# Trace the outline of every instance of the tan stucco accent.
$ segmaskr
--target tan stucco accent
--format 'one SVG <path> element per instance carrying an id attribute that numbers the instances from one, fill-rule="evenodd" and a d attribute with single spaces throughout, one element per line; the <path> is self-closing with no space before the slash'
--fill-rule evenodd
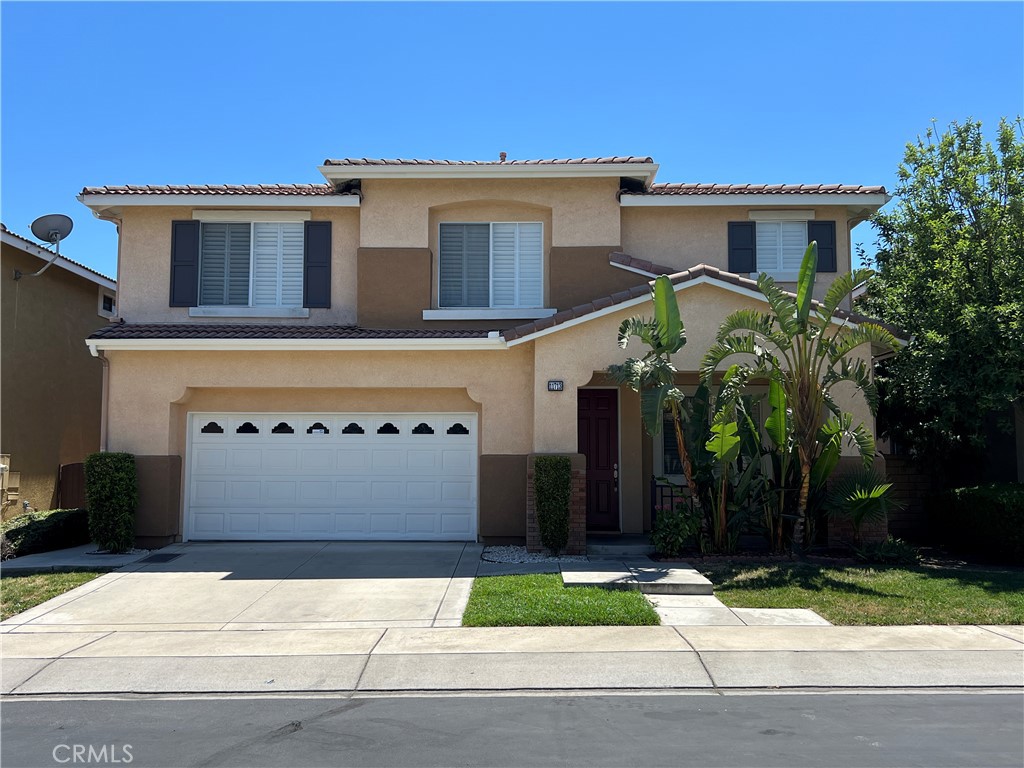
<path id="1" fill-rule="evenodd" d="M 121 297 L 119 315 L 129 322 L 190 322 L 188 308 L 169 306 L 171 222 L 175 220 L 191 220 L 196 207 L 126 207 L 123 212 L 119 285 Z M 354 208 L 312 209 L 311 219 L 332 221 L 332 307 L 325 309 L 309 309 L 309 319 L 278 321 L 306 324 L 356 323 L 356 254 L 359 238 L 359 211 Z M 259 318 L 203 318 L 201 322 L 264 323 L 269 321 Z M 293 209 L 302 210 L 301 203 Z"/>
<path id="2" fill-rule="evenodd" d="M 3 352 L 0 373 L 0 452 L 11 456 L 11 471 L 21 472 L 19 510 L 26 499 L 34 509 L 48 509 L 57 504 L 58 465 L 83 461 L 86 455 L 99 449 L 101 363 L 90 355 L 83 339 L 109 321 L 98 315 L 99 289 L 97 284 L 54 265 L 37 277 L 29 276 L 46 264 L 43 260 L 4 243 L 0 263 L 0 348 Z M 11 279 L 15 268 L 26 274 L 19 281 Z M 8 516 L 16 510 L 4 510 Z"/>
<path id="3" fill-rule="evenodd" d="M 431 251 L 425 248 L 358 248 L 358 324 L 365 328 L 400 328 L 407 329 L 423 327 L 422 311 L 431 305 L 433 274 Z"/>
<path id="4" fill-rule="evenodd" d="M 480 457 L 480 534 L 485 540 L 526 539 L 526 477 L 527 455 L 501 455 L 485 454 Z"/>
<path id="5" fill-rule="evenodd" d="M 551 249 L 549 261 L 549 286 L 550 306 L 560 309 L 568 309 L 646 282 L 650 277 L 611 266 L 608 254 L 620 250 L 620 246 L 594 246 L 590 247 L 559 247 Z"/>
<path id="6" fill-rule="evenodd" d="M 840 206 L 813 207 L 805 204 L 796 206 L 744 207 L 627 207 L 622 209 L 622 247 L 624 252 L 634 257 L 682 270 L 703 262 L 728 272 L 728 221 L 749 221 L 749 213 L 753 210 L 814 210 L 816 221 L 831 220 L 836 221 L 837 273 L 823 274 L 816 284 L 815 297 L 822 298 L 833 276 L 850 271 L 851 261 L 847 208 Z M 794 289 L 794 284 L 784 283 L 786 289 Z"/>
<path id="7" fill-rule="evenodd" d="M 143 547 L 163 546 L 180 537 L 181 529 L 182 460 L 180 456 L 135 456 L 139 497 L 135 513 L 135 533 L 137 545 Z"/>
<path id="8" fill-rule="evenodd" d="M 531 205 L 551 209 L 550 246 L 585 246 L 619 242 L 619 205 L 617 200 L 618 180 L 613 178 L 592 179 L 476 179 L 428 180 L 404 179 L 365 179 L 362 184 L 363 196 L 361 204 L 361 247 L 412 248 L 430 247 L 431 229 L 431 209 L 465 203 L 502 207 L 512 204 Z"/>

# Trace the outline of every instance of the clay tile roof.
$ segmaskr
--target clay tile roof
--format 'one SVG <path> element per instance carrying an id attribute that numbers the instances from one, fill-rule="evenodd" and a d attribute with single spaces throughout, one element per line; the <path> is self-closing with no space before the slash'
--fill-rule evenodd
<path id="1" fill-rule="evenodd" d="M 651 283 L 644 283 L 576 307 L 544 319 L 519 325 L 502 332 L 502 336 L 508 341 L 520 339 L 546 329 L 628 301 L 649 294 Z M 757 281 L 705 264 L 700 264 L 689 269 L 672 273 L 666 268 L 656 266 L 657 274 L 651 273 L 652 278 L 660 274 L 667 274 L 674 286 L 704 277 L 758 291 Z M 835 312 L 834 317 L 856 324 L 868 322 L 882 326 L 901 339 L 909 339 L 909 334 L 901 329 L 864 315 L 840 309 Z M 610 261 L 621 264 L 642 263 L 623 253 L 612 253 L 609 257 Z M 819 308 L 821 304 L 815 300 L 814 305 Z"/>
<path id="2" fill-rule="evenodd" d="M 482 161 L 476 160 L 414 159 L 391 159 L 357 158 L 325 159 L 324 166 L 351 166 L 355 167 L 366 166 L 436 166 L 440 165 L 457 166 L 500 166 L 523 165 L 558 165 L 579 164 L 583 165 L 606 164 L 624 164 L 653 163 L 653 157 L 627 156 L 560 159 L 497 160 Z"/>
<path id="3" fill-rule="evenodd" d="M 115 283 L 114 279 L 84 264 L 69 258 L 65 255 L 61 253 L 60 258 L 97 276 Z M 46 250 L 45 246 L 35 241 L 25 237 L 12 231 L 4 224 L 0 221 L 0 231 L 1 231 L 28 244 L 44 250 Z"/>
<path id="4" fill-rule="evenodd" d="M 328 184 L 280 184 L 233 185 L 132 185 L 83 187 L 82 195 L 180 195 L 184 194 L 218 196 L 247 195 L 284 195 L 307 196 L 339 195 L 335 188 Z"/>
<path id="5" fill-rule="evenodd" d="M 847 185 L 839 184 L 721 184 L 699 183 L 655 183 L 646 190 L 623 190 L 622 195 L 725 195 L 748 194 L 843 194 L 849 195 L 868 194 L 887 194 L 884 186 Z"/>
<path id="6" fill-rule="evenodd" d="M 245 339 L 264 340 L 297 339 L 346 340 L 357 339 L 376 340 L 403 339 L 486 338 L 489 331 L 425 329 L 367 329 L 354 326 L 332 325 L 234 324 L 208 323 L 172 323 L 168 324 L 144 323 L 115 323 L 95 331 L 90 338 L 95 339 L 134 339 L 141 340 L 164 339 Z"/>
<path id="7" fill-rule="evenodd" d="M 609 261 L 614 264 L 649 273 L 653 275 L 658 275 L 663 274 L 667 275 L 676 272 L 675 268 L 655 264 L 647 260 L 640 259 L 621 252 L 614 252 L 609 255 Z"/>

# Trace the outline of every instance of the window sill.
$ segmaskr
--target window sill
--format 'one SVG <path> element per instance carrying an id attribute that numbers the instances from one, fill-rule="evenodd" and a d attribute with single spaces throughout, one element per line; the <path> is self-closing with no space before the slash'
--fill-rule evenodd
<path id="1" fill-rule="evenodd" d="M 452 308 L 450 309 L 431 309 L 423 311 L 423 320 L 527 320 L 543 318 L 554 315 L 557 310 L 552 308 Z"/>
<path id="2" fill-rule="evenodd" d="M 764 272 L 771 277 L 777 282 L 797 282 L 799 275 L 798 271 L 787 271 L 765 270 Z M 759 276 L 760 272 L 753 272 L 749 274 L 750 278 L 756 281 Z"/>
<path id="3" fill-rule="evenodd" d="M 254 318 L 309 318 L 309 309 L 300 307 L 255 307 L 233 306 L 202 306 L 189 308 L 189 317 Z"/>

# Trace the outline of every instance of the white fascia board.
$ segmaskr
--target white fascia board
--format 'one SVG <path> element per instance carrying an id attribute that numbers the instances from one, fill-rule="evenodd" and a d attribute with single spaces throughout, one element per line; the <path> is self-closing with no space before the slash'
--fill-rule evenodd
<path id="1" fill-rule="evenodd" d="M 262 194 L 258 195 L 224 195 L 176 193 L 162 194 L 120 194 L 78 195 L 78 200 L 95 211 L 99 211 L 117 207 L 164 206 L 202 206 L 219 209 L 230 208 L 335 208 L 359 207 L 360 201 L 358 195 L 328 195 L 318 196 Z"/>
<path id="2" fill-rule="evenodd" d="M 531 178 L 634 177 L 644 179 L 647 184 L 652 183 L 659 168 L 658 164 L 644 163 L 624 163 L 620 164 L 540 164 L 534 165 L 516 164 L 494 165 L 379 165 L 357 166 L 329 165 L 320 166 L 319 171 L 332 183 L 354 179 L 487 178 Z"/>
<path id="3" fill-rule="evenodd" d="M 58 257 L 54 262 L 55 265 L 111 291 L 116 292 L 117 288 L 116 281 L 90 271 L 62 257 Z M 2 232 L 2 242 L 46 261 L 53 259 L 54 253 L 44 248 L 27 243 L 7 232 Z"/>
<path id="4" fill-rule="evenodd" d="M 508 348 L 505 340 L 499 336 L 485 338 L 457 339 L 240 339 L 87 339 L 86 342 L 94 356 L 98 356 L 98 351 L 114 350 L 143 351 L 312 351 L 320 352 L 339 351 L 465 351 L 502 350 Z"/>
<path id="5" fill-rule="evenodd" d="M 508 342 L 509 347 L 532 341 L 547 335 L 557 332 L 651 301 L 651 295 L 645 295 L 594 312 L 566 322 Z M 690 288 L 706 284 L 766 303 L 765 297 L 757 291 L 703 275 L 697 278 L 676 284 L 674 288 L 675 294 Z M 852 321 L 832 317 L 832 324 L 837 326 L 850 325 Z M 649 273 L 642 273 L 652 277 Z"/>
<path id="6" fill-rule="evenodd" d="M 858 206 L 879 208 L 889 200 L 890 196 L 882 194 L 865 194 L 861 195 L 818 193 L 791 193 L 789 194 L 719 194 L 677 195 L 622 195 L 620 199 L 620 207 L 701 207 L 724 206 L 797 206 L 844 205 L 857 204 Z"/>

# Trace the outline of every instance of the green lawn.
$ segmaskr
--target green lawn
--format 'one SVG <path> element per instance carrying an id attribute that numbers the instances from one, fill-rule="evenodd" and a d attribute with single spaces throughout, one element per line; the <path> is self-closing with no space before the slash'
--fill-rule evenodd
<path id="1" fill-rule="evenodd" d="M 959 568 L 895 567 L 834 567 L 808 564 L 787 563 L 766 565 L 715 564 L 698 567 L 715 584 L 715 595 L 730 607 L 779 608 L 810 608 L 836 625 L 991 624 L 1024 624 L 1024 571 Z"/>
<path id="2" fill-rule="evenodd" d="M 101 575 L 99 572 L 69 572 L 3 576 L 0 580 L 0 620 L 6 619 L 70 590 Z"/>
<path id="3" fill-rule="evenodd" d="M 661 621 L 649 602 L 638 591 L 608 590 L 596 587 L 564 587 L 560 574 L 523 575 L 480 577 L 475 580 L 463 620 L 463 626 L 582 626 L 605 625 L 657 625 Z"/>

